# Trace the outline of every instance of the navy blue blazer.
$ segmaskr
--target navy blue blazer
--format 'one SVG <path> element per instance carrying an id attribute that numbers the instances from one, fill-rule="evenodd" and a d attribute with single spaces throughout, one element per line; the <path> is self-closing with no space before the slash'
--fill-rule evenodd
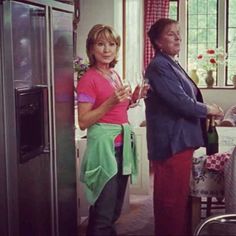
<path id="1" fill-rule="evenodd" d="M 151 87 L 148 92 L 147 97 L 145 100 L 145 108 L 147 128 L 147 136 L 148 158 L 151 160 L 161 160 L 166 159 L 179 152 L 187 149 L 188 148 L 197 148 L 201 146 L 205 146 L 206 136 L 206 124 L 207 108 L 203 101 L 203 99 L 200 91 L 184 70 L 173 60 L 168 56 L 160 52 L 159 51 L 155 57 L 148 66 L 145 75 L 148 79 Z"/>

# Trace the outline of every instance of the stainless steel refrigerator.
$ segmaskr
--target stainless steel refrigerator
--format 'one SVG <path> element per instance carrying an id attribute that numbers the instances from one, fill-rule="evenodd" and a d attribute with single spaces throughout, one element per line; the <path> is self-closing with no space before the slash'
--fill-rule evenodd
<path id="1" fill-rule="evenodd" d="M 24 1 L 9 1 L 0 1 L 0 236 L 9 236 L 32 236 L 77 235 L 76 173 L 75 158 L 74 118 L 73 54 L 73 15 L 74 9 L 73 5 L 55 1 L 32 0 Z"/>

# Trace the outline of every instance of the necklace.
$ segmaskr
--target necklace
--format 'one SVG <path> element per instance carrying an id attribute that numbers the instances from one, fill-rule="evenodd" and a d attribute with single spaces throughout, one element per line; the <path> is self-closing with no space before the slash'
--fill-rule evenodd
<path id="1" fill-rule="evenodd" d="M 109 72 L 103 70 L 100 68 L 96 66 L 95 68 L 104 75 L 105 75 L 109 77 L 111 76 L 111 73 L 113 73 L 109 70 Z M 110 73 L 109 73 L 110 72 Z"/>
<path id="2" fill-rule="evenodd" d="M 113 72 L 109 70 L 109 72 L 104 71 L 98 67 L 94 67 L 105 76 L 103 77 L 105 78 L 111 83 L 114 88 L 117 88 L 121 86 L 121 84 L 119 80 L 118 78 L 117 80 L 117 75 Z"/>

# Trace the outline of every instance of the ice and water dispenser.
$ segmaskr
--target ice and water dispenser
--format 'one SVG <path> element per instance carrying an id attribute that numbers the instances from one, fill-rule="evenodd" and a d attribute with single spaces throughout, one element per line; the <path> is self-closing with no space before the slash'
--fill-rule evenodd
<path id="1" fill-rule="evenodd" d="M 20 163 L 23 163 L 41 154 L 44 150 L 45 143 L 44 124 L 44 97 L 43 93 L 44 88 L 40 87 L 33 87 L 31 88 L 19 88 L 15 89 L 16 95 L 15 93 L 16 103 L 16 122 L 18 147 L 19 159 Z"/>

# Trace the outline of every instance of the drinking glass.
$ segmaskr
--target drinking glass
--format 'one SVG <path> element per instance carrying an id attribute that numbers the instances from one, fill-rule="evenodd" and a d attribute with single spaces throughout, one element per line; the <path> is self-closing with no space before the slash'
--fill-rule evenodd
<path id="1" fill-rule="evenodd" d="M 126 80 L 122 80 L 122 86 L 127 86 L 127 90 L 130 90 L 131 92 L 131 84 L 128 80 L 124 79 Z M 133 98 L 130 96 L 129 96 L 126 98 L 130 100 Z"/>
<path id="2" fill-rule="evenodd" d="M 149 85 L 149 82 L 147 78 L 146 78 L 142 75 L 141 75 L 137 77 L 141 79 L 135 81 L 136 83 L 136 87 L 139 86 L 139 90 L 138 97 L 135 103 L 134 103 L 130 105 L 131 109 L 133 107 L 140 106 L 140 102 L 143 97 L 142 96 L 144 88 L 148 85 Z"/>

